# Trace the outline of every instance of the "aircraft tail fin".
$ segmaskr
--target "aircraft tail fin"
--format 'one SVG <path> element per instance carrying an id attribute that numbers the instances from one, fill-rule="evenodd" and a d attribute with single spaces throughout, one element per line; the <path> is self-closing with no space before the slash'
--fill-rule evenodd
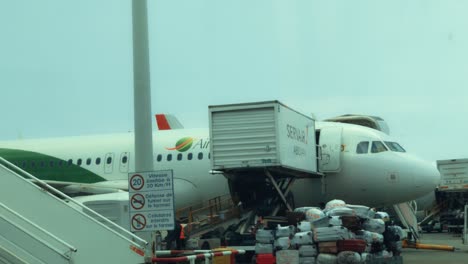
<path id="1" fill-rule="evenodd" d="M 166 114 L 157 114 L 155 115 L 156 119 L 156 123 L 159 131 L 160 130 L 164 130 L 181 129 L 183 128 L 182 124 L 179 121 L 174 115 Z"/>

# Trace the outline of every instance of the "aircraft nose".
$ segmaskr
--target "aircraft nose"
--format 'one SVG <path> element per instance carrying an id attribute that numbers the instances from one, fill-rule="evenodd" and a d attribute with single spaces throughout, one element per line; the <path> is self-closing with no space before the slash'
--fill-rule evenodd
<path id="1" fill-rule="evenodd" d="M 432 182 L 431 185 L 433 185 L 433 189 L 434 189 L 440 184 L 441 176 L 440 172 L 435 165 L 431 164 L 432 166 L 432 170 L 428 173 L 430 173 L 429 179 L 430 178 Z"/>
<path id="2" fill-rule="evenodd" d="M 427 193 L 435 190 L 440 181 L 440 173 L 434 165 L 429 162 L 422 160 L 417 160 L 418 168 L 415 172 L 413 176 L 414 182 L 415 187 L 422 193 Z"/>

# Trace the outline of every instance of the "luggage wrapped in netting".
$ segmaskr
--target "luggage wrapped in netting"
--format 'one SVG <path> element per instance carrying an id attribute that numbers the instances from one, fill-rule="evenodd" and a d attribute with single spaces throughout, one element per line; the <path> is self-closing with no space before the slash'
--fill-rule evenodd
<path id="1" fill-rule="evenodd" d="M 299 207 L 297 209 L 296 207 L 293 211 L 293 212 L 297 212 L 306 213 L 309 209 L 313 209 L 318 207 Z"/>
<path id="2" fill-rule="evenodd" d="M 256 243 L 255 250 L 256 254 L 272 254 L 274 250 L 273 248 L 273 244 L 265 243 Z"/>
<path id="3" fill-rule="evenodd" d="M 372 259 L 372 254 L 368 253 L 361 253 L 361 260 L 362 262 L 360 263 L 371 263 Z"/>
<path id="4" fill-rule="evenodd" d="M 346 207 L 335 207 L 337 208 L 333 208 L 329 210 L 328 210 L 326 214 L 329 216 L 355 216 L 356 214 L 354 210 Z"/>
<path id="5" fill-rule="evenodd" d="M 300 257 L 299 260 L 299 264 L 315 264 L 316 262 L 316 257 Z"/>
<path id="6" fill-rule="evenodd" d="M 374 218 L 377 219 L 381 219 L 385 222 L 389 221 L 390 219 L 389 215 L 388 214 L 388 213 L 380 211 L 378 211 L 377 213 L 376 211 Z"/>
<path id="7" fill-rule="evenodd" d="M 352 231 L 362 230 L 362 219 L 357 216 L 341 216 L 340 218 L 343 226 L 347 228 Z"/>
<path id="8" fill-rule="evenodd" d="M 323 211 L 328 211 L 334 208 L 343 207 L 347 206 L 346 205 L 346 204 L 343 200 L 335 199 L 334 199 L 326 203 L 325 210 Z"/>
<path id="9" fill-rule="evenodd" d="M 341 240 L 337 241 L 337 247 L 339 252 L 344 251 L 352 251 L 360 253 L 365 252 L 367 245 L 366 241 L 365 240 L 357 239 L 349 239 L 347 240 Z"/>
<path id="10" fill-rule="evenodd" d="M 314 231 L 314 240 L 317 242 L 338 241 L 337 240 L 349 239 L 354 238 L 354 234 L 351 233 L 347 228 L 340 226 L 330 226 L 332 227 L 327 227 L 315 228 Z"/>
<path id="11" fill-rule="evenodd" d="M 312 230 L 312 226 L 311 222 L 307 221 L 301 221 L 297 226 L 298 232 L 305 232 L 310 231 Z"/>
<path id="12" fill-rule="evenodd" d="M 336 226 L 340 226 L 342 225 L 342 221 L 340 217 L 338 216 L 325 216 L 325 217 L 312 221 L 312 224 L 313 228 L 325 227 Z"/>
<path id="13" fill-rule="evenodd" d="M 376 213 L 376 209 L 361 205 L 353 205 L 347 204 L 346 207 L 354 210 L 356 215 L 357 216 L 363 219 L 373 219 Z"/>
<path id="14" fill-rule="evenodd" d="M 338 253 L 337 241 L 330 241 L 328 242 L 319 242 L 318 244 L 318 248 L 320 253 L 327 253 L 334 254 Z"/>
<path id="15" fill-rule="evenodd" d="M 277 250 L 285 250 L 290 248 L 291 242 L 290 238 L 288 237 L 280 237 L 276 239 L 274 243 L 274 248 Z"/>
<path id="16" fill-rule="evenodd" d="M 337 262 L 337 256 L 333 254 L 322 253 L 318 255 L 316 260 L 316 264 L 336 264 Z"/>
<path id="17" fill-rule="evenodd" d="M 317 248 L 315 245 L 315 244 L 311 245 L 301 245 L 299 248 L 299 256 L 302 257 L 316 257 L 318 253 Z"/>
<path id="18" fill-rule="evenodd" d="M 299 263 L 299 255 L 297 250 L 280 250 L 276 252 L 276 264 L 286 264 Z"/>
<path id="19" fill-rule="evenodd" d="M 275 235 L 277 238 L 282 237 L 292 237 L 294 234 L 296 230 L 294 229 L 296 229 L 293 225 L 285 226 L 277 225 L 277 226 L 276 230 Z"/>
<path id="20" fill-rule="evenodd" d="M 272 244 L 274 241 L 274 234 L 273 230 L 259 229 L 257 229 L 255 237 L 257 242 L 262 243 L 268 243 Z"/>
<path id="21" fill-rule="evenodd" d="M 310 232 L 299 232 L 295 234 L 291 241 L 291 245 L 294 247 L 299 247 L 302 245 L 312 245 L 314 242 L 313 238 L 314 236 L 312 231 L 308 231 Z"/>
<path id="22" fill-rule="evenodd" d="M 364 221 L 362 225 L 363 229 L 367 230 L 368 231 L 377 233 L 381 234 L 385 232 L 385 222 L 381 219 L 366 219 L 368 220 Z"/>
<path id="23" fill-rule="evenodd" d="M 344 251 L 337 254 L 337 263 L 340 264 L 360 264 L 362 260 L 361 256 L 359 253 L 351 251 Z"/>
<path id="24" fill-rule="evenodd" d="M 319 208 L 310 208 L 305 212 L 305 216 L 307 221 L 313 221 L 317 219 L 319 219 L 325 217 L 325 213 Z"/>

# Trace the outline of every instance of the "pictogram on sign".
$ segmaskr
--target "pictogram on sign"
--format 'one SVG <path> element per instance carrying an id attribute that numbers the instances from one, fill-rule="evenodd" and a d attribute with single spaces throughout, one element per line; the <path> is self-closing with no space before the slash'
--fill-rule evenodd
<path id="1" fill-rule="evenodd" d="M 136 193 L 131 198 L 131 205 L 133 209 L 138 210 L 143 208 L 146 202 L 144 196 L 142 194 Z"/>
<path id="2" fill-rule="evenodd" d="M 132 176 L 130 180 L 130 186 L 132 189 L 137 191 L 142 189 L 145 183 L 143 176 L 139 174 L 136 174 Z"/>
<path id="3" fill-rule="evenodd" d="M 141 230 L 145 228 L 146 226 L 146 219 L 144 215 L 140 214 L 137 214 L 133 216 L 131 220 L 132 227 L 136 230 Z"/>

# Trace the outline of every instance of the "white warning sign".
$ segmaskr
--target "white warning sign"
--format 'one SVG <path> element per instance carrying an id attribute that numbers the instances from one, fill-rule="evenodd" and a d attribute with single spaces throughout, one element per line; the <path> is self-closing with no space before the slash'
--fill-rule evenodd
<path id="1" fill-rule="evenodd" d="M 173 174 L 172 170 L 165 170 L 161 171 L 134 173 L 129 173 L 129 195 L 131 231 L 143 231 L 166 230 L 170 230 L 174 229 L 175 206 L 174 201 L 174 197 Z"/>

